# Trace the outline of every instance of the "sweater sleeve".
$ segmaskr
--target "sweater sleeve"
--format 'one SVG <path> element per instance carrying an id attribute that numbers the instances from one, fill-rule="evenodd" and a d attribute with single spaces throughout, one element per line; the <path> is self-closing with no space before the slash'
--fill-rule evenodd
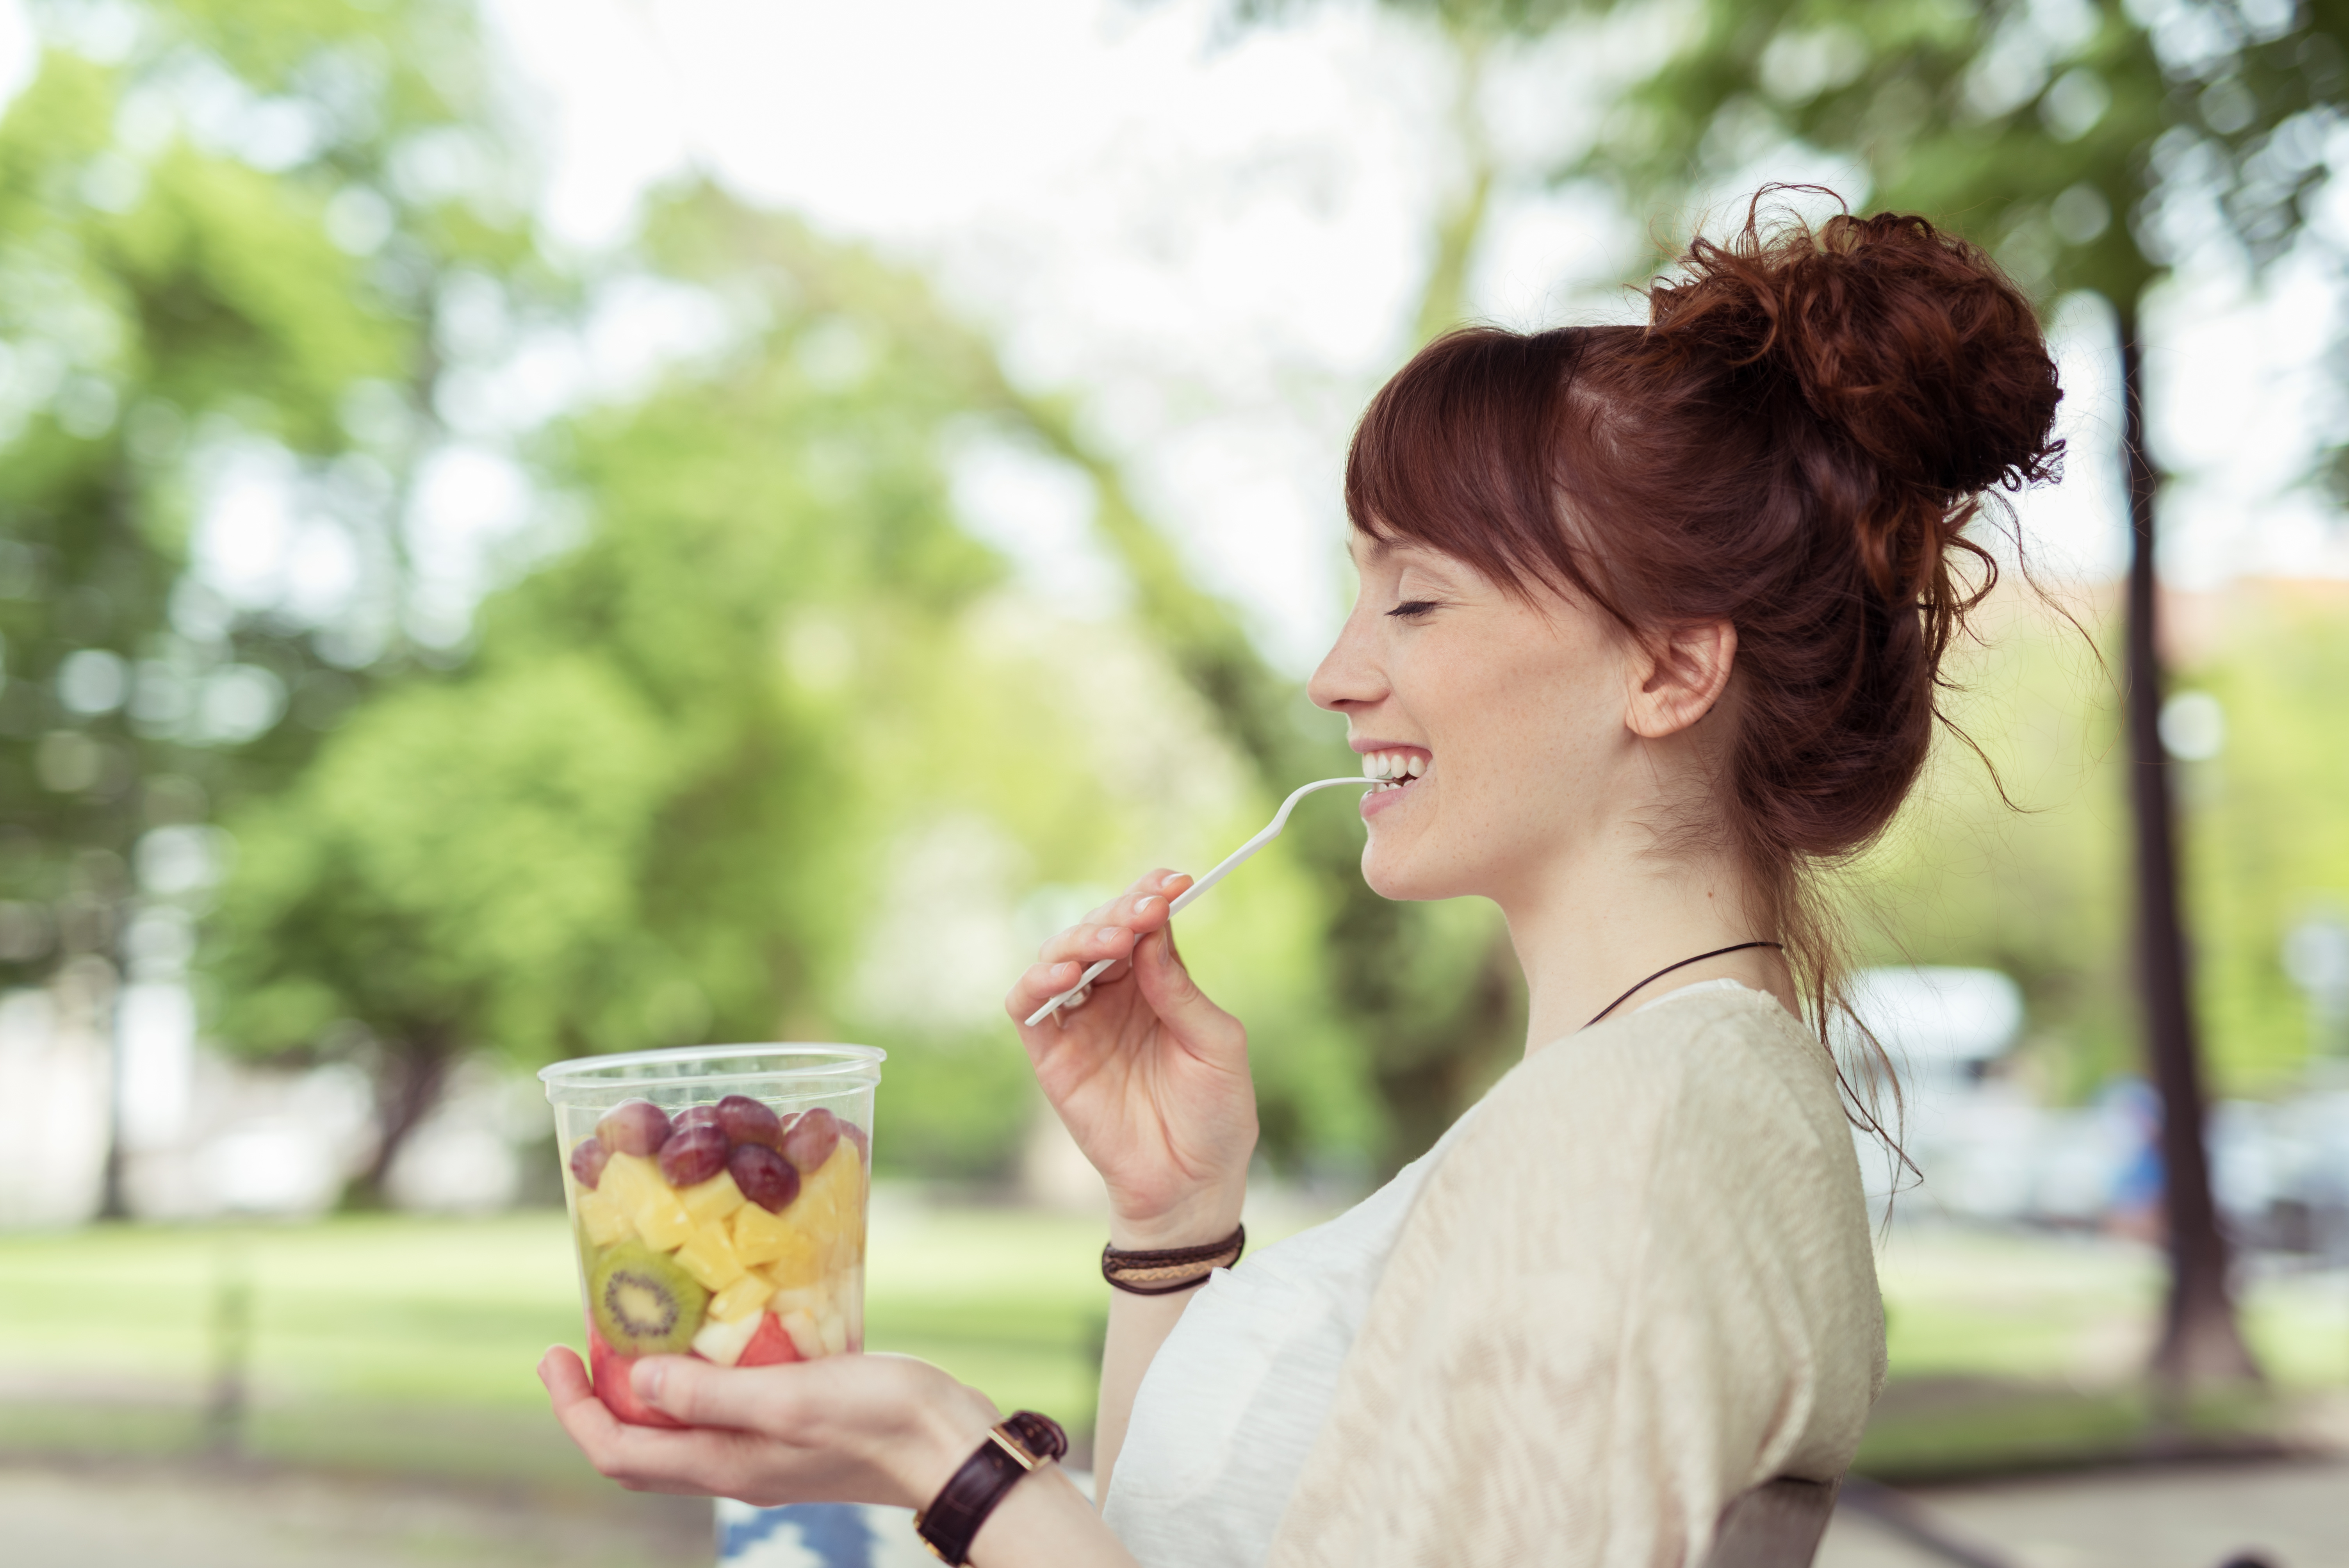
<path id="1" fill-rule="evenodd" d="M 1856 1161 L 1824 1065 L 1804 1059 L 1800 1032 L 1733 998 L 1680 1004 L 1550 1047 L 1485 1109 L 1422 1191 L 1341 1377 L 1338 1400 L 1276 1538 L 1272 1565 L 1557 1564 L 1558 1568 L 1679 1568 L 1702 1559 L 1722 1508 L 1739 1492 L 1781 1474 L 1829 1479 L 1847 1464 L 1881 1367 L 1881 1318 Z"/>

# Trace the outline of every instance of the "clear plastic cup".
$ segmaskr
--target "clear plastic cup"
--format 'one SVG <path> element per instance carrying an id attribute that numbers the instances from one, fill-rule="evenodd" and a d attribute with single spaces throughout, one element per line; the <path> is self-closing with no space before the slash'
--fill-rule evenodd
<path id="1" fill-rule="evenodd" d="M 541 1070 L 556 1120 L 567 1205 L 578 1250 L 595 1387 L 620 1419 L 654 1426 L 677 1424 L 636 1400 L 628 1369 L 644 1354 L 689 1354 L 726 1366 L 761 1366 L 862 1349 L 864 1268 L 874 1097 L 885 1052 L 864 1046 L 791 1043 L 684 1048 L 574 1059 Z"/>

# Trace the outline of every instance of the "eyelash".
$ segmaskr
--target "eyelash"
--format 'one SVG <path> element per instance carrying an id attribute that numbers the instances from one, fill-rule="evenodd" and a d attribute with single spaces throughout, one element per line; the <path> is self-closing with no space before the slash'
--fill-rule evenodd
<path id="1" fill-rule="evenodd" d="M 1415 618 L 1430 613 L 1439 606 L 1434 601 L 1408 601 L 1397 605 L 1385 614 L 1391 616 L 1401 618 Z"/>

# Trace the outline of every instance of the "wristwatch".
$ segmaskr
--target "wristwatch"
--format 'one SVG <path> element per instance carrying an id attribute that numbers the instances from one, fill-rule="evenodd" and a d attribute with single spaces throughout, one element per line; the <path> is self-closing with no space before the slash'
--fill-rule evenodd
<path id="1" fill-rule="evenodd" d="M 1016 1482 L 1028 1473 L 1065 1455 L 1068 1446 L 1065 1431 L 1051 1418 L 1021 1410 L 990 1429 L 987 1438 L 955 1473 L 926 1509 L 915 1514 L 916 1531 L 934 1555 L 957 1567 L 967 1563 L 970 1546 L 983 1522 Z"/>

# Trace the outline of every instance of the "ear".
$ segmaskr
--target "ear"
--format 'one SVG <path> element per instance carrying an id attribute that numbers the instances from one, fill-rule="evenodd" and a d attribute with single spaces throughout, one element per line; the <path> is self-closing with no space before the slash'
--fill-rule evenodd
<path id="1" fill-rule="evenodd" d="M 1737 641 L 1734 624 L 1723 619 L 1671 628 L 1634 642 L 1630 673 L 1635 684 L 1627 710 L 1627 727 L 1644 738 L 1661 739 L 1686 730 L 1706 716 L 1718 701 L 1732 674 Z"/>

